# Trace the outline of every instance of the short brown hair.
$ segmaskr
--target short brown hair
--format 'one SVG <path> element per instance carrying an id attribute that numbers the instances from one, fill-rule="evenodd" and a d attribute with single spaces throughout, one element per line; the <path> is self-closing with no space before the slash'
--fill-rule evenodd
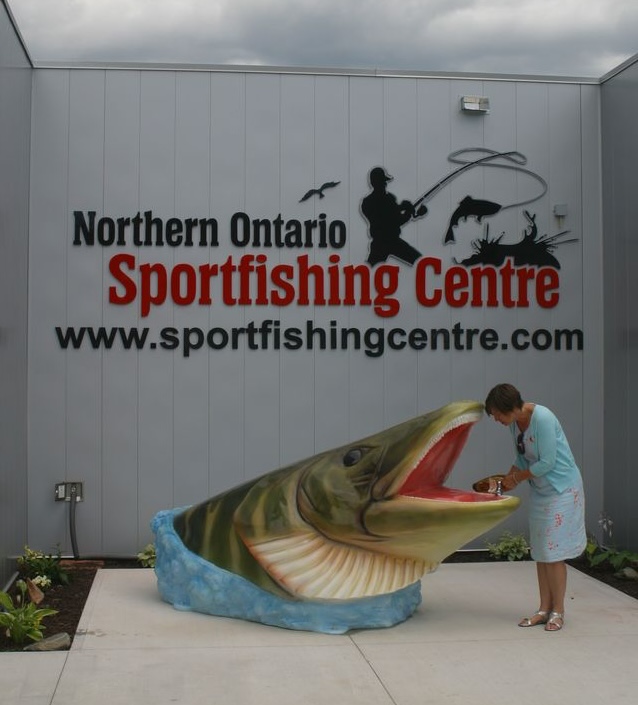
<path id="1" fill-rule="evenodd" d="M 506 414 L 511 412 L 515 409 L 521 409 L 524 403 L 520 393 L 517 388 L 508 383 L 503 383 L 497 385 L 491 389 L 487 396 L 485 403 L 485 410 L 488 415 L 492 415 L 493 411 L 497 411 Z"/>

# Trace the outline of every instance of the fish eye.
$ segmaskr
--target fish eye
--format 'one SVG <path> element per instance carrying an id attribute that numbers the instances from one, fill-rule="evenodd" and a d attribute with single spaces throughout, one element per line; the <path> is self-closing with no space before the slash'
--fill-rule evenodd
<path id="1" fill-rule="evenodd" d="M 349 467 L 353 466 L 360 461 L 363 456 L 363 450 L 360 448 L 353 448 L 346 453 L 343 458 L 343 462 L 344 466 Z"/>

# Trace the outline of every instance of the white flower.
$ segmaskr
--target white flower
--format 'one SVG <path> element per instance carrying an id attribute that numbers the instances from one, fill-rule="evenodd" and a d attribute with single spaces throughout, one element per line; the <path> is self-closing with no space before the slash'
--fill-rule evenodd
<path id="1" fill-rule="evenodd" d="M 51 579 L 47 576 L 37 575 L 39 576 L 34 577 L 32 581 L 35 585 L 39 587 L 40 589 L 45 590 L 51 586 Z"/>

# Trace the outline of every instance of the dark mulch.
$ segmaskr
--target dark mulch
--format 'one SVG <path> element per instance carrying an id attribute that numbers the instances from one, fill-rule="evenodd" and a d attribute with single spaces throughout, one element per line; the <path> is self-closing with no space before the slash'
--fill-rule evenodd
<path id="1" fill-rule="evenodd" d="M 69 585 L 55 587 L 47 591 L 42 605 L 58 610 L 58 614 L 45 618 L 44 623 L 45 627 L 44 636 L 49 636 L 61 632 L 66 632 L 73 638 L 98 568 L 139 568 L 140 564 L 134 559 L 106 559 L 95 561 L 66 561 L 65 566 L 71 578 Z M 607 565 L 602 565 L 591 568 L 583 558 L 567 562 L 573 567 L 610 586 L 638 600 L 638 581 L 615 577 L 613 569 Z M 486 551 L 462 551 L 453 554 L 444 560 L 444 563 L 465 563 L 494 561 Z M 22 647 L 14 645 L 4 634 L 0 632 L 0 651 L 21 651 Z"/>
<path id="2" fill-rule="evenodd" d="M 39 607 L 48 607 L 58 610 L 57 614 L 44 618 L 42 623 L 45 628 L 43 632 L 45 638 L 61 632 L 66 632 L 73 639 L 96 573 L 99 568 L 137 568 L 141 567 L 136 559 L 105 559 L 103 560 L 64 560 L 63 564 L 70 577 L 69 585 L 58 585 L 47 590 L 43 601 Z M 2 631 L 0 635 L 0 652 L 13 651 L 21 651 L 24 645 L 20 646 L 15 645 Z M 13 589 L 9 592 L 13 595 Z"/>

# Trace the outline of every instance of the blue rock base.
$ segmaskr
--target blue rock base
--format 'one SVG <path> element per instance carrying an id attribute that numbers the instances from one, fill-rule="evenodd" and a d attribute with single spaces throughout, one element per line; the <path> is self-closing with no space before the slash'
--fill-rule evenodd
<path id="1" fill-rule="evenodd" d="M 284 628 L 335 634 L 342 634 L 354 629 L 386 628 L 404 621 L 413 614 L 421 602 L 421 583 L 417 582 L 391 594 L 344 601 L 287 600 L 265 591 L 243 578 L 218 567 L 193 553 L 185 547 L 173 527 L 173 517 L 184 509 L 162 510 L 152 519 L 151 527 L 155 535 L 156 560 L 155 571 L 161 598 L 179 610 L 190 610 L 212 615 L 242 619 Z"/>

